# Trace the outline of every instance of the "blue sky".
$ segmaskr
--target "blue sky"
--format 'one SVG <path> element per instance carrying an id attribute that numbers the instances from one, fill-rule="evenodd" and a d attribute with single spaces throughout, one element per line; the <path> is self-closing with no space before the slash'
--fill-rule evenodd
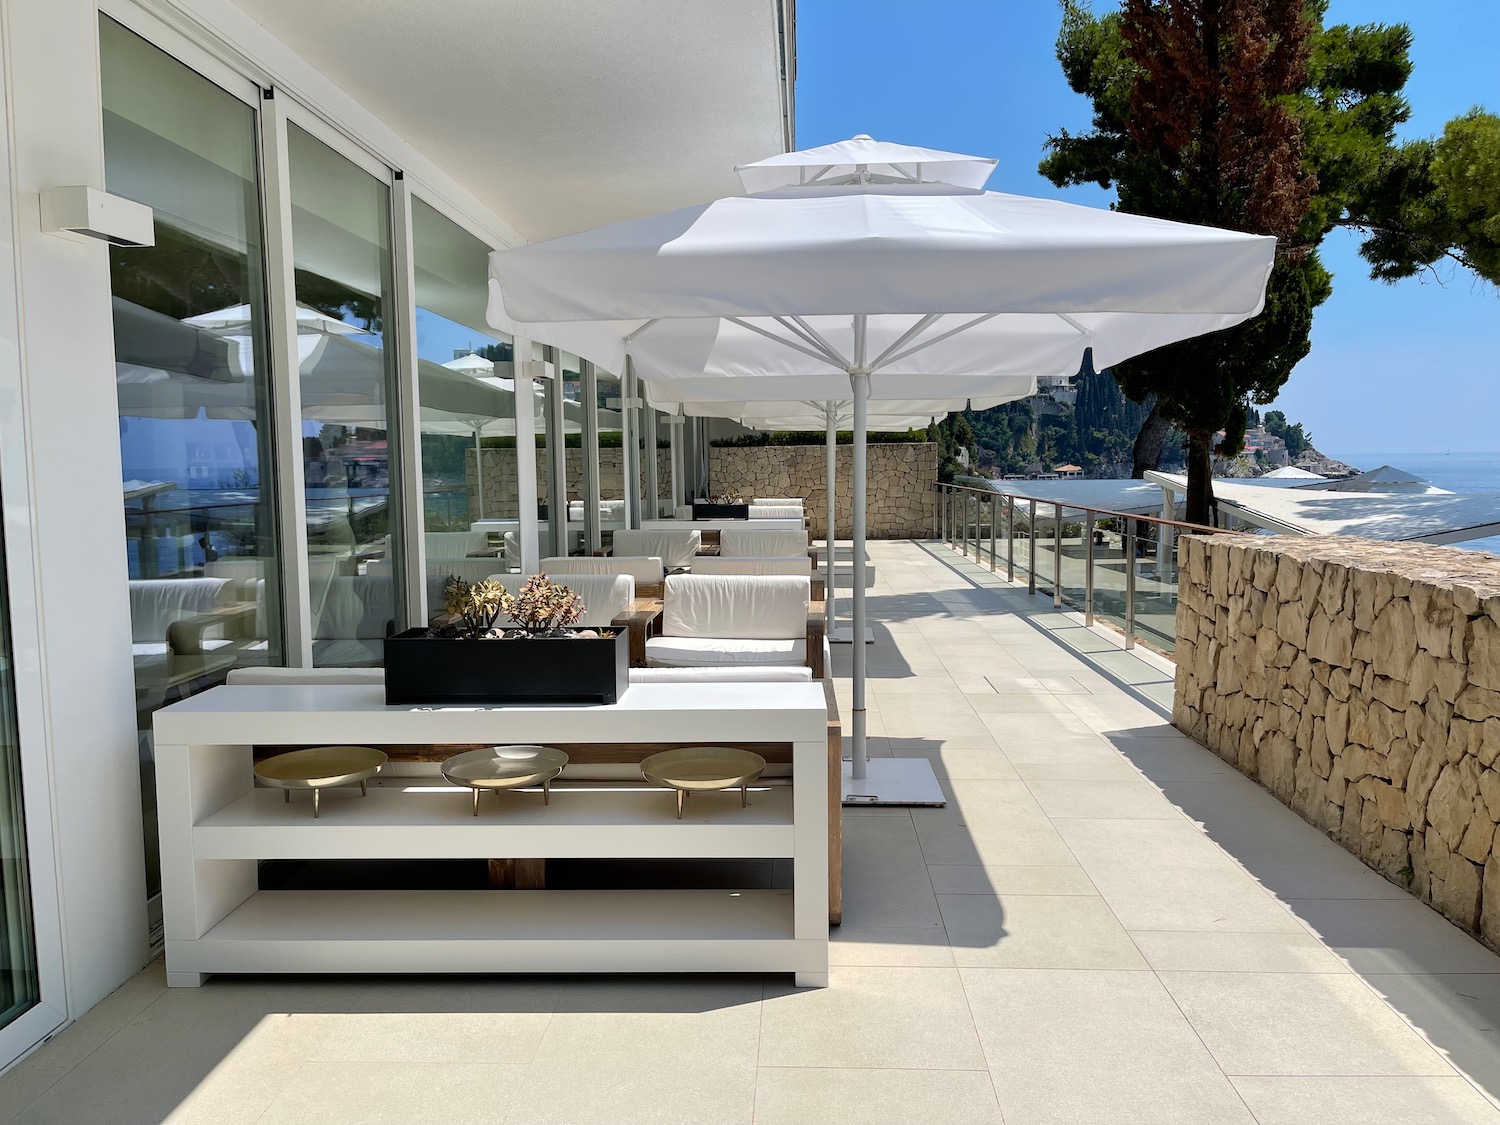
<path id="1" fill-rule="evenodd" d="M 1106 206 L 1111 196 L 1097 188 L 1056 189 L 1035 171 L 1044 138 L 1061 127 L 1081 131 L 1089 125 L 1089 104 L 1067 87 L 1053 53 L 1060 12 L 1052 0 L 799 0 L 798 9 L 797 147 L 809 147 L 864 132 L 886 139 L 993 156 L 1000 161 L 992 188 Z M 1500 295 L 1459 273 L 1439 284 L 1414 280 L 1391 286 L 1370 280 L 1351 236 L 1336 231 L 1323 245 L 1324 260 L 1335 276 L 1334 295 L 1317 313 L 1311 354 L 1296 368 L 1275 406 L 1307 425 L 1323 452 L 1500 451 L 1495 422 L 1500 409 Z M 1478 103 L 1500 113 L 1500 0 L 1332 0 L 1328 22 L 1406 22 L 1412 27 L 1414 72 L 1406 88 L 1413 112 L 1404 136 L 1439 133 L 1445 121 Z"/>

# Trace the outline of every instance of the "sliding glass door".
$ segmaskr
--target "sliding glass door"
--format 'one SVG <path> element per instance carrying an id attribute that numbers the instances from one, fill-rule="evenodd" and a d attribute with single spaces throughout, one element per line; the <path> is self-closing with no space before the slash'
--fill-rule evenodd
<path id="1" fill-rule="evenodd" d="M 3 544 L 0 540 L 0 1028 L 9 1024 L 39 1003 L 40 991 L 21 782 L 20 751 L 15 706 L 11 638 Z"/>

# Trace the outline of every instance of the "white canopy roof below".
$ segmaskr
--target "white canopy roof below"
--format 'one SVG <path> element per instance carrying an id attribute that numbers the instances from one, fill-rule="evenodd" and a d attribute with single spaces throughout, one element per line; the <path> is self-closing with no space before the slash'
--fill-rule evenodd
<path id="1" fill-rule="evenodd" d="M 1500 535 L 1500 493 L 1485 494 L 1425 493 L 1351 493 L 1322 488 L 1276 488 L 1217 480 L 1213 488 L 1220 508 L 1257 527 L 1290 534 L 1350 536 L 1379 540 L 1420 542 L 1441 545 Z M 1151 471 L 1146 477 L 1179 495 L 1186 492 L 1185 476 Z"/>

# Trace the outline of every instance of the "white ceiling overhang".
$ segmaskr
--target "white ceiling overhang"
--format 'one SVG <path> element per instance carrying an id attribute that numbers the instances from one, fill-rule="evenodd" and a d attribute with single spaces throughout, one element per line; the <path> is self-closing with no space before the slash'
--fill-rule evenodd
<path id="1" fill-rule="evenodd" d="M 785 151 L 789 143 L 783 62 L 783 12 L 790 20 L 791 0 L 659 0 L 645 5 L 603 0 L 539 3 L 516 0 L 436 0 L 426 3 L 356 0 L 234 0 L 239 8 L 361 104 L 524 236 L 534 241 L 740 192 L 734 166 Z"/>

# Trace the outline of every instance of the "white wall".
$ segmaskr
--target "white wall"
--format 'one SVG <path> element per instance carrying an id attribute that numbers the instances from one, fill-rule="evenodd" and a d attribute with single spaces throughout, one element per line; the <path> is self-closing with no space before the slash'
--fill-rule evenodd
<path id="1" fill-rule="evenodd" d="M 69 1016 L 76 1018 L 139 969 L 147 959 L 145 883 L 132 671 L 107 246 L 41 233 L 38 200 L 41 189 L 62 185 L 104 186 L 95 5 L 87 0 L 10 0 L 7 10 L 17 269 L 20 298 L 20 358 L 29 477 L 4 482 L 9 503 L 26 489 L 31 514 L 35 609 L 41 623 L 39 666 L 18 670 L 45 701 L 44 732 L 51 771 L 54 832 Z"/>

